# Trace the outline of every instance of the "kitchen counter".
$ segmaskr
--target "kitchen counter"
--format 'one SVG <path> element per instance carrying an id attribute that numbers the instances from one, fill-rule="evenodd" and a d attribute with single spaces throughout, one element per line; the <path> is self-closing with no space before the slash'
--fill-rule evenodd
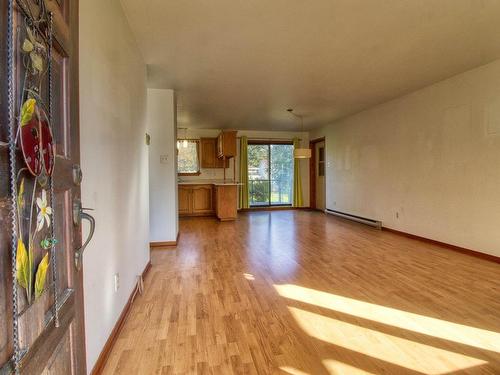
<path id="1" fill-rule="evenodd" d="M 238 192 L 238 186 L 243 184 L 238 182 L 227 180 L 205 180 L 200 179 L 196 180 L 178 181 L 179 190 L 178 199 L 179 216 L 210 216 L 215 214 L 219 220 L 224 221 L 237 220 Z"/>

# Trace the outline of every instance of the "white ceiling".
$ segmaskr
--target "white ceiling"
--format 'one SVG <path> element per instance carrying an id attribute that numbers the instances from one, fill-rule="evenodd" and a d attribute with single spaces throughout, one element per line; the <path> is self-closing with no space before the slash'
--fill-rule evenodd
<path id="1" fill-rule="evenodd" d="M 121 0 L 148 67 L 148 87 L 177 89 L 179 105 L 178 121 L 180 127 L 292 130 L 298 130 L 298 122 L 285 110 L 290 107 L 305 115 L 306 128 L 313 128 L 494 60 L 500 57 L 500 0 Z"/>

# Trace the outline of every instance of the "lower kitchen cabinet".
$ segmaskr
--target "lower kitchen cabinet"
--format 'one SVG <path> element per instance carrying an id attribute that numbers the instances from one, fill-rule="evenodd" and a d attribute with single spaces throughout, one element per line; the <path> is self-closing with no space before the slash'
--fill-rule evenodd
<path id="1" fill-rule="evenodd" d="M 192 210 L 193 214 L 214 214 L 213 195 L 213 189 L 212 185 L 205 185 L 203 186 L 194 186 L 192 190 Z"/>
<path id="2" fill-rule="evenodd" d="M 214 202 L 214 196 L 213 185 L 206 184 L 208 185 L 179 185 L 178 204 L 179 216 L 197 216 L 212 215 L 215 213 Z"/>
<path id="3" fill-rule="evenodd" d="M 216 214 L 220 221 L 229 221 L 236 220 L 237 216 L 237 204 L 238 194 L 237 185 L 215 185 L 216 209 Z"/>
<path id="4" fill-rule="evenodd" d="M 178 206 L 179 216 L 188 215 L 193 212 L 192 211 L 191 204 L 192 187 L 190 186 L 179 186 L 178 193 Z"/>

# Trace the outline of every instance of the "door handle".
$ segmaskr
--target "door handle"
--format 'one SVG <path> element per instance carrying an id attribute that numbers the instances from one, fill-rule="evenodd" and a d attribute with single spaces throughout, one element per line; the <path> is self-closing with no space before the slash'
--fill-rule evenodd
<path id="1" fill-rule="evenodd" d="M 93 209 L 82 208 L 81 201 L 75 199 L 73 210 L 73 218 L 75 226 L 79 226 L 83 220 L 87 220 L 90 224 L 90 228 L 89 233 L 87 238 L 80 248 L 76 249 L 74 257 L 75 265 L 76 269 L 79 271 L 81 270 L 83 253 L 86 248 L 92 239 L 94 235 L 95 231 L 95 218 L 91 215 L 83 211 Z"/>

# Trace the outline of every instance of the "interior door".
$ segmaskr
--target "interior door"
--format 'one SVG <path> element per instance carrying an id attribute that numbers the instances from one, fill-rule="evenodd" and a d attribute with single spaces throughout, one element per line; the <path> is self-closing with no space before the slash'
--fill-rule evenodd
<path id="1" fill-rule="evenodd" d="M 2 77 L 8 77 L 6 48 L 7 42 L 7 13 L 9 1 L 13 3 L 13 39 L 14 63 L 12 72 L 14 121 L 8 122 L 7 79 L 1 81 L 0 125 L 0 310 L 0 373 L 9 373 L 17 362 L 20 374 L 86 374 L 82 271 L 75 263 L 75 250 L 82 246 L 80 216 L 79 128 L 78 65 L 78 0 L 2 0 L 0 20 L 2 45 L 0 54 Z M 55 150 L 52 184 L 42 172 L 37 178 L 26 169 L 27 162 L 18 138 L 14 143 L 8 136 L 11 122 L 16 134 L 23 124 L 27 98 L 36 94 L 37 108 L 34 113 L 40 118 L 41 107 L 53 115 L 50 122 Z M 44 13 L 44 5 L 47 12 L 52 12 L 53 44 L 51 51 L 52 69 L 48 71 L 48 55 L 43 37 L 49 21 L 35 22 L 42 31 L 32 31 L 34 38 L 27 30 L 30 17 L 40 20 Z M 23 287 L 19 274 L 20 254 L 27 254 L 33 262 L 33 269 L 23 274 L 35 284 L 35 294 L 29 298 L 28 288 Z M 40 85 L 36 93 L 26 94 L 27 70 L 40 68 Z M 28 251 L 23 253 L 18 245 L 14 260 L 17 271 L 15 280 L 12 271 L 12 251 L 19 239 L 27 243 Z M 15 143 L 15 165 L 9 162 L 9 147 Z M 47 264 L 46 278 L 39 276 L 44 259 L 50 259 Z M 17 224 L 12 235 L 12 210 L 18 213 L 16 217 Z M 10 189 L 12 170 L 17 177 L 15 181 L 16 189 Z M 14 339 L 14 320 L 18 321 L 17 340 Z M 20 207 L 34 206 L 27 216 Z M 47 59 L 31 55 L 32 47 Z M 48 146 L 42 150 L 42 158 L 53 148 Z M 17 292 L 16 304 L 12 298 L 14 285 Z M 41 119 L 33 129 L 43 129 Z M 38 230 L 40 212 L 42 216 L 42 229 Z M 42 130 L 40 139 L 49 139 Z M 14 353 L 18 354 L 19 361 L 13 361 Z M 50 162 L 44 161 L 45 172 Z M 16 191 L 17 199 L 12 196 L 12 190 Z M 29 234 L 18 232 L 21 227 Z M 38 280 L 45 280 L 45 285 L 39 284 Z M 30 224 L 33 219 L 37 225 Z"/>
<path id="2" fill-rule="evenodd" d="M 316 174 L 316 209 L 324 211 L 326 206 L 325 203 L 325 142 L 323 141 L 315 144 L 315 157 L 317 158 L 315 174 Z"/>

